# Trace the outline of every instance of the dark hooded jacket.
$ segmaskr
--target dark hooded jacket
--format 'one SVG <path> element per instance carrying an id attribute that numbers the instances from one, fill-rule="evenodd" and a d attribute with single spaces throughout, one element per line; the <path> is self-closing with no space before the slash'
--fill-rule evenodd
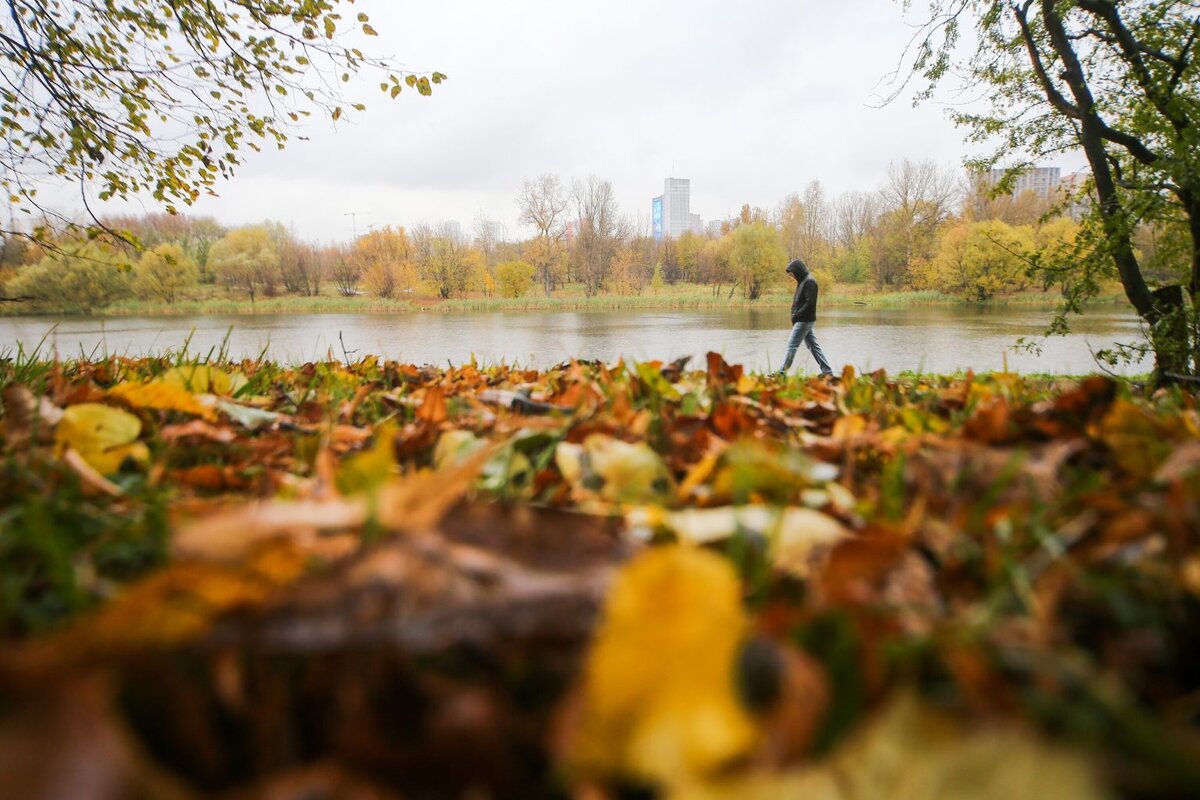
<path id="1" fill-rule="evenodd" d="M 819 287 L 816 280 L 812 276 L 803 261 L 796 259 L 789 264 L 786 271 L 796 279 L 797 283 L 791 309 L 791 320 L 793 324 L 800 322 L 815 322 Z"/>

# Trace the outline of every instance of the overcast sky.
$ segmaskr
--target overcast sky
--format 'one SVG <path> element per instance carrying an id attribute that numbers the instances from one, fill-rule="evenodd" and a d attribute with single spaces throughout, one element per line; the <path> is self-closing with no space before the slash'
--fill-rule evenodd
<path id="1" fill-rule="evenodd" d="M 667 175 L 692 179 L 692 211 L 707 219 L 729 217 L 744 203 L 772 208 L 786 195 L 819 178 L 830 194 L 878 187 L 891 160 L 930 159 L 958 168 L 967 151 L 958 132 L 934 103 L 914 109 L 907 97 L 883 108 L 874 107 L 911 33 L 895 0 L 775 0 L 751 3 L 627 0 L 581 3 L 558 0 L 447 0 L 420 4 L 387 0 L 361 0 L 350 9 L 367 11 L 380 37 L 368 40 L 379 54 L 392 56 L 407 70 L 441 70 L 450 78 L 427 99 L 407 90 L 395 102 L 382 99 L 374 78 L 364 78 L 355 90 L 369 102 L 368 110 L 340 121 L 312 120 L 286 151 L 257 154 L 215 199 L 203 199 L 190 213 L 213 214 L 228 225 L 273 219 L 289 224 L 303 237 L 322 241 L 350 239 L 354 211 L 359 233 L 372 226 L 458 220 L 468 232 L 480 211 L 503 224 L 510 238 L 521 235 L 514 200 L 523 179 L 553 171 L 567 180 L 592 174 L 611 180 L 624 213 L 646 216 Z"/>

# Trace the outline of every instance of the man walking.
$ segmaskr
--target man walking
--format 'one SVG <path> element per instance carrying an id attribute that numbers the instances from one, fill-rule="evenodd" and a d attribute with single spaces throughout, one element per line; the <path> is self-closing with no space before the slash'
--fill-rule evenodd
<path id="1" fill-rule="evenodd" d="M 789 264 L 786 270 L 797 282 L 791 310 L 792 330 L 788 341 L 786 359 L 777 374 L 781 377 L 785 375 L 791 366 L 797 350 L 802 342 L 807 345 L 819 367 L 822 377 L 832 377 L 832 370 L 813 332 L 816 316 L 819 286 L 802 260 L 796 259 Z"/>

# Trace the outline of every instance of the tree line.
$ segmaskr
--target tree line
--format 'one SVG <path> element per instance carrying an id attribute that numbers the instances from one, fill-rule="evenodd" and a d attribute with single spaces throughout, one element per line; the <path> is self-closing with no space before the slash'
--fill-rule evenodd
<path id="1" fill-rule="evenodd" d="M 228 229 L 211 218 L 164 214 L 104 218 L 105 228 L 121 233 L 32 244 L 23 238 L 6 238 L 0 275 L 6 296 L 25 298 L 40 307 L 92 311 L 129 296 L 170 304 L 206 288 L 253 300 L 276 296 L 365 295 L 381 299 L 481 296 L 517 298 L 536 291 L 549 296 L 577 284 L 588 297 L 603 293 L 638 294 L 673 284 L 688 284 L 754 300 L 783 279 L 783 268 L 791 258 L 803 258 L 823 285 L 865 284 L 878 291 L 934 290 L 978 302 L 1017 290 L 1061 288 L 1096 241 L 1085 216 L 1086 198 L 1068 195 L 1009 194 L 980 177 L 969 181 L 935 163 L 906 161 L 892 165 L 878 190 L 830 197 L 817 180 L 768 209 L 747 205 L 715 230 L 658 240 L 619 208 L 611 182 L 595 177 L 566 183 L 551 173 L 524 181 L 514 203 L 528 237 L 511 241 L 499 233 L 499 225 L 481 214 L 468 235 L 453 224 L 377 227 L 347 245 L 319 245 L 305 241 L 275 222 Z M 1147 269 L 1168 274 L 1189 258 L 1185 230 L 1165 222 L 1141 226 L 1134 238 Z"/>

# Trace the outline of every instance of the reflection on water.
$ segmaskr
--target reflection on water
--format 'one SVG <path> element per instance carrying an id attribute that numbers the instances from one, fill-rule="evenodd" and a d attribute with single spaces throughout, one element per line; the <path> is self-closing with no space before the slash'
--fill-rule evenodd
<path id="1" fill-rule="evenodd" d="M 0 318 L 0 351 L 13 350 L 19 341 L 29 348 L 49 332 L 46 344 L 64 358 L 83 353 L 141 355 L 180 348 L 190 337 L 190 352 L 204 354 L 219 346 L 228 333 L 230 354 L 236 357 L 259 355 L 294 363 L 343 355 L 343 346 L 354 357 L 371 354 L 417 363 L 459 364 L 472 359 L 545 367 L 573 357 L 611 361 L 620 357 L 670 359 L 717 350 L 732 362 L 763 370 L 781 362 L 789 326 L 786 308 L 705 311 L 512 312 L 452 314 L 425 311 L 390 315 L 213 316 L 209 317 L 95 319 L 43 317 Z M 971 368 L 980 371 L 1001 369 L 1006 361 L 1011 370 L 1083 374 L 1097 370 L 1091 353 L 1117 342 L 1134 342 L 1139 334 L 1135 317 L 1112 310 L 1091 312 L 1074 322 L 1073 334 L 1043 341 L 1041 356 L 1012 350 L 1017 338 L 1041 335 L 1049 315 L 1046 311 L 1003 308 L 990 310 L 949 308 L 876 309 L 855 307 L 823 310 L 816 333 L 835 368 L 846 362 L 864 370 L 916 370 L 942 372 Z M 796 361 L 799 370 L 816 370 L 810 355 L 802 348 Z M 1129 372 L 1148 370 L 1148 363 L 1129 368 Z"/>

